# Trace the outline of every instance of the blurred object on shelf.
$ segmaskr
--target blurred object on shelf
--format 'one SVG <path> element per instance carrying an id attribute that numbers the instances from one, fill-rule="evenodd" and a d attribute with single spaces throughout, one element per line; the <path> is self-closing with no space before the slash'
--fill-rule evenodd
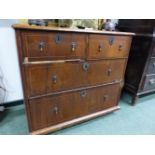
<path id="1" fill-rule="evenodd" d="M 85 28 L 89 28 L 98 29 L 98 19 L 73 19 L 72 27 Z"/>
<path id="2" fill-rule="evenodd" d="M 47 21 L 47 26 L 52 27 L 58 27 L 58 21 L 60 20 L 56 19 L 45 19 L 46 23 Z"/>
<path id="3" fill-rule="evenodd" d="M 98 19 L 98 30 L 102 30 L 104 25 L 106 21 L 105 19 Z"/>
<path id="4" fill-rule="evenodd" d="M 110 31 L 115 31 L 116 24 L 115 20 L 109 19 L 107 19 L 103 27 L 105 30 Z"/>
<path id="5" fill-rule="evenodd" d="M 104 20 L 102 19 L 101 19 L 100 23 L 98 19 L 50 19 L 52 20 L 48 20 L 48 25 L 49 26 L 56 27 L 56 26 L 60 27 L 75 28 L 83 29 L 87 28 L 100 29 L 98 28 L 102 26 L 99 26 L 99 24 L 103 24 Z M 51 24 L 49 24 L 50 23 L 51 21 Z"/>
<path id="6" fill-rule="evenodd" d="M 43 26 L 47 26 L 47 24 L 48 24 L 46 20 L 42 19 L 29 19 L 28 22 L 29 25 L 34 25 Z"/>
<path id="7" fill-rule="evenodd" d="M 104 22 L 105 24 L 105 19 L 19 19 L 19 23 L 23 24 L 36 25 L 41 26 L 58 27 L 75 28 L 83 29 L 87 28 L 91 28 L 95 30 L 102 30 L 103 28 Z"/>
<path id="8" fill-rule="evenodd" d="M 20 19 L 18 20 L 20 24 L 28 24 L 28 19 Z"/>
<path id="9" fill-rule="evenodd" d="M 73 20 L 71 19 L 59 19 L 58 22 L 58 26 L 61 27 L 72 27 Z"/>

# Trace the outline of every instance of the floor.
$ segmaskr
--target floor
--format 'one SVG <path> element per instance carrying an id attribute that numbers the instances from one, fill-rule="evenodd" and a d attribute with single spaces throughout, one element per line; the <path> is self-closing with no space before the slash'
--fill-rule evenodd
<path id="1" fill-rule="evenodd" d="M 125 93 L 126 94 L 123 94 L 120 101 L 120 105 L 121 109 L 117 111 L 112 113 L 86 122 L 81 124 L 52 133 L 54 135 L 142 135 L 146 134 L 153 135 L 155 134 L 155 94 L 148 95 L 140 98 L 138 101 L 136 106 L 131 106 L 130 103 L 131 98 L 129 94 Z M 20 105 L 7 110 L 6 114 L 2 117 L 3 116 L 0 116 L 1 120 L 0 121 L 0 134 L 9 135 L 24 135 L 28 134 L 28 131 L 27 122 L 23 105 Z"/>

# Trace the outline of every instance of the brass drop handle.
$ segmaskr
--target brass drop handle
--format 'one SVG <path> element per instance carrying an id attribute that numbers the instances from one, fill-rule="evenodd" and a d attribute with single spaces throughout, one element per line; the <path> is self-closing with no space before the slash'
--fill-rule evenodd
<path id="1" fill-rule="evenodd" d="M 71 45 L 71 50 L 73 53 L 76 49 L 76 45 L 77 46 L 75 42 L 72 42 Z"/>
<path id="2" fill-rule="evenodd" d="M 119 45 L 119 46 L 118 50 L 121 51 L 123 47 L 123 45 Z"/>
<path id="3" fill-rule="evenodd" d="M 52 78 L 53 83 L 55 84 L 57 81 L 57 76 L 55 75 L 53 75 Z"/>
<path id="4" fill-rule="evenodd" d="M 53 113 L 58 114 L 59 109 L 58 108 L 56 105 L 52 110 L 52 112 L 55 112 Z"/>
<path id="5" fill-rule="evenodd" d="M 98 50 L 99 52 L 103 51 L 103 44 L 100 43 L 98 46 Z"/>
<path id="6" fill-rule="evenodd" d="M 151 85 L 155 84 L 155 79 L 152 79 L 149 81 L 150 85 Z"/>
<path id="7" fill-rule="evenodd" d="M 103 102 L 107 101 L 109 97 L 108 95 L 104 95 L 103 98 Z"/>
<path id="8" fill-rule="evenodd" d="M 86 90 L 84 90 L 80 92 L 80 96 L 83 97 L 85 97 L 87 93 L 86 94 Z"/>
<path id="9" fill-rule="evenodd" d="M 112 69 L 110 67 L 108 70 L 108 76 L 110 76 L 112 71 Z"/>
<path id="10" fill-rule="evenodd" d="M 39 48 L 40 52 L 42 52 L 45 46 L 45 42 L 41 41 L 39 44 Z"/>

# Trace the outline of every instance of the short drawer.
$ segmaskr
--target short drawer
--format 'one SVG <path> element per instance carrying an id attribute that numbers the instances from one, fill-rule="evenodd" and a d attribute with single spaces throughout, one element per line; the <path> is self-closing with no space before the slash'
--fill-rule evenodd
<path id="1" fill-rule="evenodd" d="M 116 84 L 112 85 L 107 85 L 107 86 L 88 89 L 78 91 L 69 93 L 66 93 L 54 96 L 43 98 L 31 100 L 29 102 L 29 109 L 31 118 L 30 119 L 31 125 L 31 129 L 32 131 L 40 129 L 63 122 L 71 120 L 76 118 L 103 110 L 117 105 L 118 99 L 118 97 L 120 93 L 120 86 L 119 84 Z"/>
<path id="2" fill-rule="evenodd" d="M 59 32 L 39 32 L 31 31 L 29 32 L 24 32 L 22 33 L 22 37 L 24 49 L 24 56 L 26 57 L 33 58 L 34 60 L 39 58 L 42 59 L 61 59 L 78 58 L 82 58 L 85 56 L 86 44 L 86 35 L 84 34 L 71 33 Z"/>
<path id="3" fill-rule="evenodd" d="M 97 61 L 77 62 L 57 63 L 53 64 L 39 65 L 35 65 L 25 66 L 26 70 L 27 76 L 26 75 L 29 92 L 29 96 L 35 96 L 44 94 L 48 93 L 52 93 L 58 91 L 64 91 L 70 89 L 78 88 L 88 86 L 97 85 L 114 82 L 122 80 L 126 63 L 126 59 L 120 59 L 116 60 L 105 60 Z"/>
<path id="4" fill-rule="evenodd" d="M 149 62 L 147 73 L 150 74 L 154 74 L 155 72 L 155 58 L 153 58 L 150 60 L 150 64 Z"/>
<path id="5" fill-rule="evenodd" d="M 89 35 L 89 46 L 88 55 L 88 59 L 92 59 L 99 58 L 97 59 L 106 58 L 117 58 L 128 57 L 129 52 L 131 43 L 131 37 L 127 36 L 120 36 L 102 35 L 96 35 L 93 34 Z"/>
<path id="6" fill-rule="evenodd" d="M 148 90 L 155 89 L 155 75 L 146 75 L 144 82 L 143 90 Z"/>

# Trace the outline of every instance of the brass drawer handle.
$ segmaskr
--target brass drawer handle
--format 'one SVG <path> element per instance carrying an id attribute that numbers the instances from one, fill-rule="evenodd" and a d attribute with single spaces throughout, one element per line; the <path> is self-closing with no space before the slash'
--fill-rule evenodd
<path id="1" fill-rule="evenodd" d="M 55 75 L 53 75 L 52 78 L 53 83 L 55 84 L 57 81 L 57 76 Z"/>
<path id="2" fill-rule="evenodd" d="M 56 105 L 52 110 L 52 112 L 55 112 L 53 113 L 58 114 L 59 109 L 58 108 Z"/>
<path id="3" fill-rule="evenodd" d="M 42 52 L 45 46 L 45 42 L 41 41 L 39 44 L 39 48 L 40 52 Z"/>
<path id="4" fill-rule="evenodd" d="M 119 45 L 118 50 L 121 51 L 123 47 L 123 45 Z"/>
<path id="5" fill-rule="evenodd" d="M 150 81 L 149 79 L 149 84 L 151 85 L 155 84 L 155 79 L 151 79 Z"/>
<path id="6" fill-rule="evenodd" d="M 99 52 L 103 51 L 103 44 L 101 42 L 98 46 L 98 50 Z"/>
<path id="7" fill-rule="evenodd" d="M 86 94 L 86 90 L 84 90 L 80 92 L 80 96 L 83 97 L 85 97 L 87 93 Z"/>
<path id="8" fill-rule="evenodd" d="M 89 63 L 85 62 L 83 65 L 84 72 L 85 70 L 86 72 L 89 68 Z"/>
<path id="9" fill-rule="evenodd" d="M 107 101 L 109 98 L 109 96 L 108 95 L 104 95 L 103 98 L 103 102 Z"/>
<path id="10" fill-rule="evenodd" d="M 108 70 L 108 76 L 110 76 L 112 72 L 112 69 L 110 67 Z"/>
<path id="11" fill-rule="evenodd" d="M 76 50 L 77 44 L 74 42 L 72 42 L 71 45 L 71 51 L 74 52 Z"/>

